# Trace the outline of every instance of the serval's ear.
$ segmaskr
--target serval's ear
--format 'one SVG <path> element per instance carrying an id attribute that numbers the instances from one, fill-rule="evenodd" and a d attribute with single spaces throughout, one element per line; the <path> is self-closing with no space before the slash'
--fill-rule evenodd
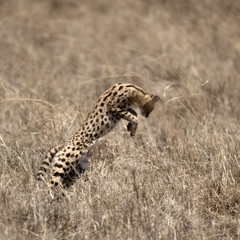
<path id="1" fill-rule="evenodd" d="M 161 98 L 157 95 L 151 95 L 151 100 L 150 100 L 154 105 L 157 101 L 161 102 Z"/>

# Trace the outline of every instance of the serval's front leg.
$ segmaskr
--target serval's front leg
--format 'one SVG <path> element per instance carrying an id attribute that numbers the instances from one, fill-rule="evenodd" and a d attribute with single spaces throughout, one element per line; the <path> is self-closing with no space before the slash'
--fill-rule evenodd
<path id="1" fill-rule="evenodd" d="M 127 130 L 130 132 L 134 131 L 135 125 L 133 122 L 129 121 L 127 126 Z M 136 117 L 137 117 L 137 114 L 133 109 L 129 108 L 126 110 L 131 113 Z M 136 130 L 135 131 L 136 133 Z"/>
<path id="2" fill-rule="evenodd" d="M 127 126 L 127 130 L 130 131 L 130 136 L 134 136 L 136 132 L 138 124 L 137 114 L 133 109 L 129 108 L 125 109 L 127 108 L 122 109 L 120 108 L 115 108 L 111 110 L 112 114 L 116 115 L 117 117 L 122 118 L 128 121 L 129 122 Z"/>

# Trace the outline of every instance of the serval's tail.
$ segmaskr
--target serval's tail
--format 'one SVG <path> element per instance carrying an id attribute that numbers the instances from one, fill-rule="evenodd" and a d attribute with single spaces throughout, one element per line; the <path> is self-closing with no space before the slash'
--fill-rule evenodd
<path id="1" fill-rule="evenodd" d="M 53 148 L 48 152 L 47 156 L 43 161 L 36 176 L 37 180 L 42 181 L 43 179 L 44 181 L 48 170 L 50 170 L 52 165 L 52 161 L 57 152 L 58 152 L 63 148 L 63 144 L 59 145 L 58 146 Z"/>

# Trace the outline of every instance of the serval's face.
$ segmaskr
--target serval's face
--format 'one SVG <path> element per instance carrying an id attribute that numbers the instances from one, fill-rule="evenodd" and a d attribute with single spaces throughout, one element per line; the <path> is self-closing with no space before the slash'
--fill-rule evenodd
<path id="1" fill-rule="evenodd" d="M 161 101 L 160 97 L 156 95 L 151 95 L 147 94 L 144 98 L 143 104 L 140 108 L 141 112 L 142 115 L 147 118 L 152 111 L 153 111 L 155 103 L 158 101 Z"/>

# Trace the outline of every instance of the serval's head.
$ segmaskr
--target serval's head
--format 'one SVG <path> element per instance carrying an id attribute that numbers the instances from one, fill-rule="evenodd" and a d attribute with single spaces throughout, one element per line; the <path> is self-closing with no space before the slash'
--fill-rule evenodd
<path id="1" fill-rule="evenodd" d="M 152 95 L 146 94 L 143 100 L 143 103 L 141 107 L 140 106 L 141 113 L 143 116 L 147 118 L 152 111 L 153 111 L 155 103 L 159 101 L 161 101 L 160 97 L 156 95 Z"/>

